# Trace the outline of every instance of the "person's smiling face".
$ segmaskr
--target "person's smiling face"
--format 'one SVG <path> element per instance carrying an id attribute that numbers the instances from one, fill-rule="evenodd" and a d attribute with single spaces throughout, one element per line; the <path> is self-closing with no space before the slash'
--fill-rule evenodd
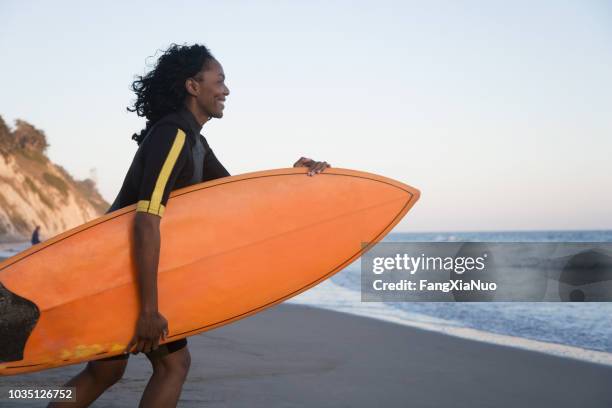
<path id="1" fill-rule="evenodd" d="M 196 80 L 195 93 L 196 102 L 200 111 L 210 118 L 223 118 L 224 105 L 226 98 L 229 94 L 229 90 L 225 84 L 225 75 L 222 67 L 220 63 L 213 59 L 207 63 L 204 69 L 197 74 L 194 78 Z"/>

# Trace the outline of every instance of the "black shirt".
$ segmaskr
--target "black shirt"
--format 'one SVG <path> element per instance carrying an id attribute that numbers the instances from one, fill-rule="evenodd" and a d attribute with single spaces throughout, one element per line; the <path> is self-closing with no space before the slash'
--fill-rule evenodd
<path id="1" fill-rule="evenodd" d="M 137 203 L 137 211 L 146 212 L 162 217 L 171 191 L 194 184 L 219 178 L 229 176 L 229 172 L 225 168 L 218 160 L 204 137 L 200 134 L 201 128 L 190 111 L 185 108 L 164 117 L 153 126 L 140 145 L 136 153 L 117 197 L 108 211 L 109 212 Z"/>

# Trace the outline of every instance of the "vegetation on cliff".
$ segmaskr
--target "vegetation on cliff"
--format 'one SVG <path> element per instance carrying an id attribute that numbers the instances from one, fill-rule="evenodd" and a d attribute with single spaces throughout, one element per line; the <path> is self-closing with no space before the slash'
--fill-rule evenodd
<path id="1" fill-rule="evenodd" d="M 109 205 L 101 196 L 92 180 L 76 180 L 62 167 L 51 162 L 46 155 L 46 150 L 49 146 L 45 133 L 24 120 L 16 120 L 12 130 L 0 116 L 0 240 L 20 239 L 28 237 L 35 225 L 41 225 L 43 235 L 48 237 L 88 221 L 104 213 Z"/>

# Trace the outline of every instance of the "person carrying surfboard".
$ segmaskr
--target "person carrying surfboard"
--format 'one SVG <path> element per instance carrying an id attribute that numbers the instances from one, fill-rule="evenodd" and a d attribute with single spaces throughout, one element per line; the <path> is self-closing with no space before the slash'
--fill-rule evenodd
<path id="1" fill-rule="evenodd" d="M 85 368 L 65 385 L 76 388 L 76 402 L 52 402 L 49 407 L 87 407 L 123 376 L 130 354 L 144 353 L 151 363 L 153 371 L 140 401 L 140 407 L 171 407 L 177 404 L 191 361 L 186 338 L 159 345 L 168 336 L 168 322 L 158 309 L 157 272 L 160 248 L 160 223 L 171 191 L 194 184 L 228 176 L 229 173 L 217 158 L 200 131 L 204 124 L 213 118 L 222 118 L 226 99 L 230 92 L 225 83 L 225 75 L 221 65 L 204 45 L 196 44 L 188 46 L 172 44 L 159 58 L 153 70 L 133 81 L 132 88 L 136 95 L 135 105 L 127 110 L 147 119 L 146 128 L 132 136 L 139 146 L 117 197 L 109 210 L 113 211 L 137 203 L 133 233 L 134 251 L 140 306 L 140 311 L 133 337 L 122 354 L 88 362 Z M 292 166 L 308 168 L 307 176 L 313 176 L 330 167 L 328 163 L 301 157 Z"/>

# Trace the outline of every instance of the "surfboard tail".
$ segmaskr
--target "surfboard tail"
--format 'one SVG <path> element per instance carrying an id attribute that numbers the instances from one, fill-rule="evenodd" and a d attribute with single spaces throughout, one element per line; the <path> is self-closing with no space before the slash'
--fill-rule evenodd
<path id="1" fill-rule="evenodd" d="M 40 316 L 40 311 L 35 303 L 12 292 L 8 289 L 0 282 L 0 362 L 9 362 L 22 360 L 26 342 L 38 320 Z"/>

